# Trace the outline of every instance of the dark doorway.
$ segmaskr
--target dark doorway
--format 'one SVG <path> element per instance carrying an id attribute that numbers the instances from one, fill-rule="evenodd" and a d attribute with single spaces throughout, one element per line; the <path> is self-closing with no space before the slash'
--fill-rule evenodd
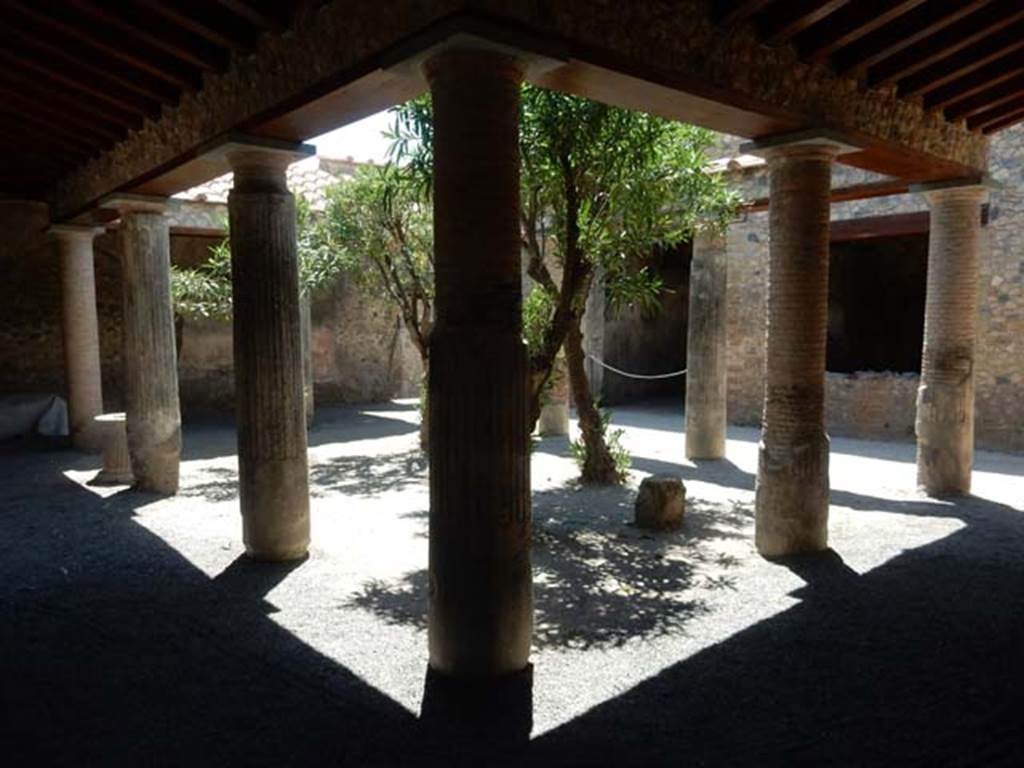
<path id="1" fill-rule="evenodd" d="M 920 372 L 923 336 L 928 240 L 926 232 L 866 238 L 832 243 L 830 257 L 827 368 L 830 372 L 848 373 L 858 371 Z"/>
<path id="2" fill-rule="evenodd" d="M 646 312 L 638 308 L 624 308 L 617 312 L 607 303 L 603 344 L 604 360 L 610 365 L 628 372 L 651 375 L 678 371 L 685 368 L 690 266 L 693 244 L 686 242 L 654 253 L 647 266 L 661 278 L 663 284 L 660 311 Z M 668 396 L 682 396 L 685 378 L 681 377 L 648 380 L 631 378 L 607 370 L 602 374 L 601 403 L 610 405 Z"/>

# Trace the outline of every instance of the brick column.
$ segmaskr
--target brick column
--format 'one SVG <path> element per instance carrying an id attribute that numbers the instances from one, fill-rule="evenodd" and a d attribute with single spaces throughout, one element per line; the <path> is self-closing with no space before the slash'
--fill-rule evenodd
<path id="1" fill-rule="evenodd" d="M 461 681 L 488 679 L 527 669 L 532 630 L 531 533 L 526 389 L 527 361 L 522 336 L 520 269 L 518 116 L 521 69 L 514 59 L 496 52 L 453 50 L 433 56 L 425 65 L 434 107 L 434 207 L 436 279 L 436 324 L 431 336 L 429 376 L 430 534 L 429 652 L 431 671 Z"/>
<path id="2" fill-rule="evenodd" d="M 927 493 L 934 496 L 964 494 L 970 492 L 974 434 L 974 355 L 980 235 L 980 207 L 987 195 L 986 188 L 978 183 L 921 187 L 931 208 L 922 371 L 918 394 L 916 419 L 918 484 Z"/>
<path id="3" fill-rule="evenodd" d="M 827 330 L 831 169 L 834 158 L 848 146 L 820 134 L 807 134 L 781 139 L 762 149 L 769 162 L 770 183 L 769 212 L 770 239 L 764 408 L 755 495 L 755 543 L 762 556 L 778 556 L 826 549 L 829 499 L 829 441 L 824 424 L 826 334 Z"/>
<path id="4" fill-rule="evenodd" d="M 259 560 L 281 561 L 301 558 L 307 553 L 310 535 L 306 420 L 303 391 L 304 367 L 302 352 L 295 204 L 286 184 L 286 167 L 300 156 L 292 152 L 253 148 L 227 152 L 234 174 L 234 186 L 229 196 L 230 240 L 232 259 L 234 358 L 235 372 L 240 494 L 244 545 L 249 556 Z"/>
<path id="5" fill-rule="evenodd" d="M 71 436 L 73 444 L 82 451 L 97 452 L 102 450 L 103 434 L 93 419 L 103 411 L 100 353 L 95 283 L 93 240 L 104 228 L 67 225 L 56 225 L 49 230 L 57 243 L 60 254 L 65 371 Z"/>
<path id="6" fill-rule="evenodd" d="M 689 286 L 685 410 L 685 450 L 687 459 L 719 459 L 725 457 L 727 382 L 726 337 L 727 333 L 726 310 L 727 259 L 725 234 L 700 232 L 694 237 Z"/>
<path id="7" fill-rule="evenodd" d="M 163 199 L 138 196 L 120 196 L 104 202 L 102 206 L 119 210 L 121 221 L 123 305 L 123 359 L 127 438 L 136 490 L 172 494 L 178 490 L 181 444 L 181 429 L 174 321 L 170 290 L 170 248 L 166 204 Z"/>

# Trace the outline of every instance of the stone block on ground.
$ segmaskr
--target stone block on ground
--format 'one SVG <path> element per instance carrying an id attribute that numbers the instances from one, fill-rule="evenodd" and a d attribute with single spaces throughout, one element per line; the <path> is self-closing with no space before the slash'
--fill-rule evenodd
<path id="1" fill-rule="evenodd" d="M 680 478 L 668 475 L 656 475 L 643 479 L 635 503 L 635 522 L 638 527 L 651 530 L 674 530 L 681 526 L 685 510 L 686 489 Z"/>

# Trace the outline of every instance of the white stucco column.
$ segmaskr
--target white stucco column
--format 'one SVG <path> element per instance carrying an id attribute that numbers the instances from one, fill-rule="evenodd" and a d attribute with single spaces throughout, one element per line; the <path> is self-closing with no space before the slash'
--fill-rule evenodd
<path id="1" fill-rule="evenodd" d="M 70 427 L 72 442 L 79 450 L 96 453 L 102 450 L 102 433 L 93 420 L 103 411 L 103 405 L 98 321 L 96 299 L 93 242 L 95 237 L 104 231 L 102 227 L 64 225 L 51 226 L 50 232 L 57 244 L 60 256 L 65 372 Z"/>

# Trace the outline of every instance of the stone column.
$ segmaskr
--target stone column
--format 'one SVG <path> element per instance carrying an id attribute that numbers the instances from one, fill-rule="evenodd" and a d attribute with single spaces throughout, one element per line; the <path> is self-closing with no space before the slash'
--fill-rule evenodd
<path id="1" fill-rule="evenodd" d="M 300 328 L 301 350 L 303 365 L 303 386 L 304 412 L 307 430 L 312 427 L 315 414 L 315 398 L 314 389 L 315 383 L 312 352 L 312 298 L 309 293 L 300 291 Z"/>
<path id="2" fill-rule="evenodd" d="M 168 222 L 165 216 L 166 204 L 163 199 L 138 196 L 123 196 L 106 201 L 103 206 L 118 209 L 121 219 L 123 304 L 123 358 L 126 425 L 131 464 L 137 490 L 167 494 L 177 493 L 181 445 L 181 428 L 174 320 L 170 289 L 170 248 Z"/>
<path id="3" fill-rule="evenodd" d="M 246 553 L 254 559 L 276 561 L 299 559 L 307 553 L 310 537 L 307 447 L 295 205 L 286 185 L 286 167 L 299 156 L 291 152 L 255 148 L 230 151 L 227 156 L 234 173 L 234 186 L 229 196 L 230 242 L 232 258 L 234 358 L 237 415 L 240 499 Z"/>
<path id="4" fill-rule="evenodd" d="M 932 496 L 966 494 L 970 492 L 974 434 L 974 355 L 980 235 L 980 207 L 988 193 L 983 185 L 960 183 L 921 187 L 931 208 L 923 354 L 916 417 L 918 486 Z"/>
<path id="5" fill-rule="evenodd" d="M 782 141 L 765 149 L 770 175 L 770 262 L 768 279 L 767 340 L 763 418 L 755 496 L 755 543 L 761 555 L 776 556 L 827 549 L 829 441 L 824 425 L 825 363 L 827 328 L 831 166 L 844 145 L 832 140 L 805 135 L 794 141 Z"/>
<path id="6" fill-rule="evenodd" d="M 699 231 L 693 241 L 693 254 L 690 271 L 685 404 L 685 450 L 687 459 L 719 459 L 725 457 L 727 383 L 726 334 L 727 330 L 726 311 L 727 256 L 725 234 Z"/>
<path id="7" fill-rule="evenodd" d="M 512 57 L 481 50 L 448 50 L 426 61 L 425 67 L 434 106 L 434 218 L 436 273 L 436 322 L 431 337 L 429 376 L 430 540 L 429 658 L 432 672 L 457 681 L 486 680 L 527 669 L 532 630 L 531 529 L 526 389 L 527 361 L 522 336 L 520 269 L 518 116 L 521 67 Z"/>
<path id="8" fill-rule="evenodd" d="M 103 405 L 99 338 L 95 282 L 93 240 L 104 228 L 84 226 L 56 225 L 50 231 L 58 245 L 60 255 L 63 321 L 63 340 L 70 427 L 72 442 L 78 449 L 90 452 L 101 452 L 103 433 L 93 419 L 102 413 Z"/>

